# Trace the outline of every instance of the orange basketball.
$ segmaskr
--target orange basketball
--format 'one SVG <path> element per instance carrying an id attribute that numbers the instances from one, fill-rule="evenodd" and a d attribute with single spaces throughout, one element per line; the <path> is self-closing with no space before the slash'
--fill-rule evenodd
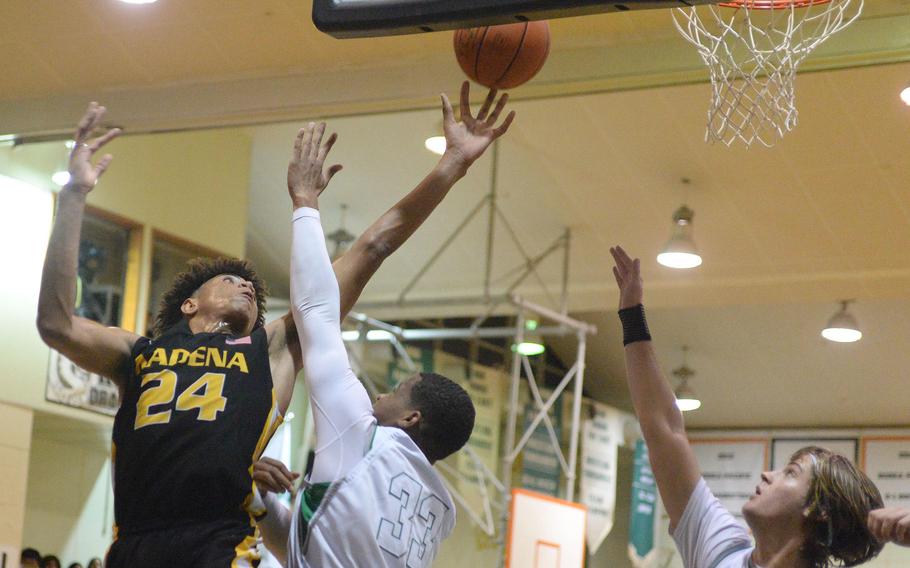
<path id="1" fill-rule="evenodd" d="M 549 52 L 550 40 L 548 23 L 544 21 L 535 21 L 460 30 L 456 31 L 454 37 L 454 48 L 459 65 L 469 78 L 486 87 L 508 89 L 524 84 L 537 74 L 545 62 Z"/>

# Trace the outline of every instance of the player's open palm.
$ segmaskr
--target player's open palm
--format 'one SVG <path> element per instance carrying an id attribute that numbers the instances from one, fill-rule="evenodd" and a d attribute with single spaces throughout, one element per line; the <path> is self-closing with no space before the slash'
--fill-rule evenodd
<path id="1" fill-rule="evenodd" d="M 496 101 L 497 89 L 491 89 L 476 116 L 472 115 L 469 101 L 470 85 L 466 80 L 462 85 L 460 97 L 460 120 L 456 121 L 450 101 L 444 93 L 441 95 L 443 107 L 443 124 L 446 141 L 446 152 L 463 162 L 468 166 L 481 156 L 490 144 L 506 132 L 514 119 L 515 111 L 511 111 L 501 123 L 496 126 L 508 100 L 508 94 L 504 94 Z"/>
<path id="2" fill-rule="evenodd" d="M 622 247 L 617 246 L 610 248 L 610 252 L 613 257 L 615 264 L 613 268 L 613 273 L 620 291 L 620 309 L 632 307 L 642 303 L 643 293 L 643 284 L 640 272 L 640 260 L 631 258 Z"/>
<path id="3" fill-rule="evenodd" d="M 68 167 L 70 178 L 67 187 L 85 194 L 92 190 L 113 159 L 110 154 L 105 154 L 95 165 L 91 161 L 95 153 L 106 144 L 120 134 L 120 129 L 112 129 L 100 137 L 89 140 L 90 135 L 100 123 L 106 110 L 107 109 L 96 102 L 92 102 L 78 124 L 74 137 L 75 144 L 71 152 Z"/>
<path id="4" fill-rule="evenodd" d="M 292 158 L 289 164 L 287 181 L 288 185 L 288 190 L 295 208 L 304 206 L 316 208 L 318 203 L 318 197 L 326 187 L 333 176 L 343 168 L 337 164 L 325 169 L 324 164 L 328 154 L 337 139 L 337 135 L 333 132 L 323 144 L 323 138 L 326 126 L 324 122 L 317 124 L 310 122 L 306 127 L 299 130 L 295 142 Z"/>

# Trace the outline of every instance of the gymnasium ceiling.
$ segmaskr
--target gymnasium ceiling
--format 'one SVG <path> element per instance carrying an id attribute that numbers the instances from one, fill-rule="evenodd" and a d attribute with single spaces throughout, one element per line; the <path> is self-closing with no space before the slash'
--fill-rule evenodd
<path id="1" fill-rule="evenodd" d="M 620 242 L 642 257 L 653 330 L 667 370 L 680 364 L 679 346 L 686 342 L 704 407 L 689 418 L 693 426 L 897 425 L 907 423 L 905 369 L 910 368 L 910 351 L 904 347 L 910 313 L 910 112 L 895 97 L 910 75 L 910 1 L 871 0 L 862 21 L 824 46 L 798 80 L 799 127 L 774 149 L 709 146 L 702 141 L 708 89 L 698 57 L 676 34 L 666 12 L 629 13 L 552 21 L 554 51 L 539 78 L 514 93 L 519 117 L 500 147 L 499 203 L 527 252 L 538 254 L 567 227 L 572 230 L 571 310 L 601 328 L 589 348 L 589 392 L 622 405 L 626 395 L 607 246 Z M 0 8 L 0 62 L 8 72 L 0 76 L 0 131 L 32 134 L 65 131 L 88 99 L 99 98 L 111 108 L 111 121 L 135 132 L 296 119 L 295 123 L 244 127 L 254 140 L 247 250 L 280 292 L 287 277 L 288 210 L 283 181 L 289 146 L 300 120 L 327 116 L 341 137 L 333 156 L 346 166 L 322 202 L 327 230 L 337 227 L 340 202 L 350 205 L 347 228 L 357 233 L 430 170 L 435 160 L 421 145 L 439 126 L 434 93 L 455 90 L 462 77 L 451 56 L 450 33 L 342 42 L 317 33 L 309 21 L 309 3 L 272 0 L 249 3 L 162 0 L 147 12 L 109 0 L 36 3 L 24 0 L 6 0 Z M 386 305 L 490 188 L 489 155 L 453 191 L 427 226 L 386 264 L 365 292 L 362 310 L 392 318 L 404 312 Z M 475 295 L 480 290 L 485 222 L 478 217 L 414 289 L 413 298 Z M 693 272 L 673 272 L 652 260 L 668 236 L 672 211 L 683 201 L 682 177 L 692 178 L 686 201 L 696 212 L 696 236 L 706 263 Z M 857 345 L 826 345 L 817 334 L 840 298 L 858 298 L 855 311 L 868 336 Z M 502 289 L 506 273 L 522 263 L 501 223 L 495 235 L 494 288 Z M 561 264 L 556 256 L 541 264 L 541 276 L 556 294 Z M 433 316 L 476 311 L 477 306 L 409 311 L 408 315 Z M 545 304 L 549 300 L 531 284 L 520 291 Z M 558 340 L 556 350 L 567 355 L 572 345 Z"/>

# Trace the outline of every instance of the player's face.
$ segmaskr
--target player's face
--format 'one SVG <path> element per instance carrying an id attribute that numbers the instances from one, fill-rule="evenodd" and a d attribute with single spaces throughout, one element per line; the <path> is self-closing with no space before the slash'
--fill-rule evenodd
<path id="1" fill-rule="evenodd" d="M 373 414 L 379 424 L 383 426 L 391 426 L 404 427 L 403 421 L 413 418 L 414 412 L 410 396 L 412 388 L 420 378 L 418 374 L 402 382 L 390 393 L 379 395 L 373 405 Z"/>
<path id="2" fill-rule="evenodd" d="M 227 274 L 222 274 L 212 278 L 202 285 L 196 295 L 198 312 L 214 319 L 220 319 L 228 322 L 235 331 L 246 330 L 258 317 L 258 308 L 256 298 L 256 291 L 251 282 L 235 275 Z"/>
<path id="3" fill-rule="evenodd" d="M 743 507 L 743 514 L 750 526 L 776 521 L 797 520 L 800 524 L 804 513 L 809 489 L 813 476 L 813 461 L 811 455 L 804 455 L 786 465 L 783 469 L 762 473 L 761 480 L 754 493 Z"/>

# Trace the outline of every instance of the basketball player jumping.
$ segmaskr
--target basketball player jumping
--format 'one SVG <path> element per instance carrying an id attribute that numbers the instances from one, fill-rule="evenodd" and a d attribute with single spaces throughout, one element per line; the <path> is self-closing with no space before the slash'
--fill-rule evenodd
<path id="1" fill-rule="evenodd" d="M 807 447 L 798 451 L 779 470 L 763 472 L 755 493 L 743 507 L 742 512 L 752 534 L 727 511 L 709 489 L 701 474 L 673 393 L 656 358 L 642 305 L 643 291 L 639 260 L 630 258 L 621 247 L 610 248 L 616 265 L 613 270 L 620 292 L 620 317 L 623 329 L 627 375 L 632 401 L 647 445 L 652 470 L 670 521 L 671 532 L 685 568 L 825 568 L 831 566 L 856 566 L 874 558 L 883 547 L 867 526 L 867 515 L 883 505 L 880 493 L 870 479 L 845 457 L 819 447 Z"/>
<path id="2" fill-rule="evenodd" d="M 437 374 L 420 373 L 401 383 L 393 393 L 379 398 L 374 405 L 351 368 L 341 335 L 339 312 L 339 287 L 331 269 L 319 216 L 317 199 L 331 177 L 323 171 L 323 163 L 334 139 L 334 134 L 322 145 L 325 125 L 311 123 L 298 134 L 289 171 L 289 190 L 294 208 L 291 271 L 292 308 L 300 335 L 308 392 L 314 416 L 317 449 L 313 469 L 305 490 L 298 495 L 292 513 L 270 492 L 265 495 L 268 514 L 260 521 L 265 544 L 288 567 L 415 567 L 431 565 L 440 544 L 454 528 L 455 505 L 432 464 L 459 450 L 469 440 L 476 412 L 468 394 L 454 382 Z M 281 491 L 290 487 L 293 476 L 275 460 L 263 460 L 255 466 L 254 475 L 262 490 Z M 494 128 L 502 108 L 501 103 L 478 129 L 474 155 L 479 155 L 486 145 L 506 131 L 512 115 L 498 128 Z M 443 96 L 446 130 L 455 123 L 451 106 Z"/>
<path id="3" fill-rule="evenodd" d="M 76 129 L 69 167 L 71 179 L 59 194 L 55 221 L 46 256 L 39 299 L 37 327 L 44 341 L 85 369 L 111 379 L 119 387 L 121 404 L 114 425 L 112 457 L 114 464 L 115 536 L 106 565 L 112 567 L 208 566 L 213 567 L 257 565 L 255 515 L 263 511 L 252 478 L 252 468 L 288 406 L 302 361 L 294 320 L 290 314 L 264 326 L 265 285 L 246 262 L 234 259 L 198 260 L 176 278 L 156 317 L 155 338 L 145 338 L 124 329 L 105 327 L 73 314 L 78 247 L 86 199 L 112 160 L 108 153 L 93 166 L 90 159 L 120 132 L 115 129 L 94 140 L 89 137 L 104 116 L 105 108 L 92 103 Z M 422 223 L 492 140 L 506 130 L 512 114 L 498 130 L 489 129 L 486 118 L 497 98 L 491 91 L 476 118 L 471 116 L 466 82 L 461 95 L 461 122 L 455 122 L 447 102 L 445 128 L 448 149 L 430 174 L 412 191 L 371 226 L 333 267 L 341 290 L 336 318 L 349 310 L 374 272 Z M 492 113 L 498 117 L 508 97 L 503 94 Z M 325 172 L 325 182 L 341 169 L 337 165 Z"/>

